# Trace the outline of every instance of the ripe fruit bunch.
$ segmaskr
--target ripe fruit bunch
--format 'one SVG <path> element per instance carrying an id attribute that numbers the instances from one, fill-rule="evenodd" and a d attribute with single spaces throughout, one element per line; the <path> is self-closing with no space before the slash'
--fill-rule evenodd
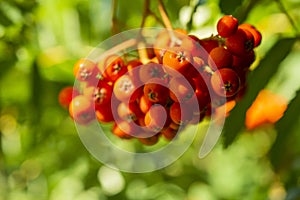
<path id="1" fill-rule="evenodd" d="M 193 35 L 189 35 L 183 30 L 170 31 L 165 29 L 157 35 L 153 44 L 146 48 L 137 50 L 139 56 L 132 58 L 126 54 L 121 55 L 115 54 L 109 55 L 100 61 L 94 62 L 88 59 L 81 59 L 74 65 L 74 74 L 78 84 L 74 87 L 64 88 L 59 95 L 60 105 L 69 108 L 70 116 L 79 124 L 87 124 L 96 119 L 101 123 L 112 123 L 111 132 L 118 137 L 127 139 L 136 138 L 145 145 L 152 145 L 156 143 L 161 135 L 170 141 L 189 124 L 197 124 L 202 121 L 205 116 L 210 116 L 216 109 L 230 100 L 237 100 L 243 95 L 246 84 L 246 76 L 250 66 L 255 59 L 255 54 L 253 49 L 261 43 L 261 35 L 256 28 L 248 24 L 238 24 L 238 20 L 232 16 L 224 16 L 218 21 L 217 28 L 218 34 L 204 39 L 200 39 Z"/>

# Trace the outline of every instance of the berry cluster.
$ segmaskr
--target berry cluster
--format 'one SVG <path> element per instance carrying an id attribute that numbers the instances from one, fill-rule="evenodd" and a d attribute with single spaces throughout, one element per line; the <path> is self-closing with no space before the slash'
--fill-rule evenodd
<path id="1" fill-rule="evenodd" d="M 116 54 L 107 56 L 102 60 L 96 63 L 88 59 L 80 59 L 74 66 L 74 76 L 80 84 L 75 87 L 64 88 L 59 95 L 60 105 L 69 108 L 70 115 L 78 124 L 87 124 L 96 118 L 101 123 L 112 123 L 112 133 L 121 138 L 136 138 L 144 144 L 149 145 L 155 144 L 161 135 L 168 140 L 172 140 L 181 130 L 189 124 L 196 124 L 202 121 L 205 116 L 211 115 L 213 111 L 229 100 L 236 100 L 242 96 L 246 83 L 246 78 L 249 67 L 256 58 L 253 49 L 261 43 L 261 35 L 256 28 L 248 24 L 238 24 L 238 20 L 231 16 L 224 16 L 218 21 L 217 28 L 218 34 L 209 38 L 201 39 L 193 35 L 189 35 L 183 30 L 170 31 L 166 30 L 160 32 L 156 37 L 152 47 L 145 50 L 148 59 L 134 58 L 129 60 L 127 55 L 120 56 Z"/>

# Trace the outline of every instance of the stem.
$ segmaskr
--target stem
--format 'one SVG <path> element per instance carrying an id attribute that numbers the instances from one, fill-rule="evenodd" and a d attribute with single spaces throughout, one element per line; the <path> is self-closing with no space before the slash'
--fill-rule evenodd
<path id="1" fill-rule="evenodd" d="M 149 11 L 149 16 L 155 17 L 153 18 L 159 23 L 163 25 L 164 24 L 162 20 L 153 12 L 150 10 Z"/>
<path id="2" fill-rule="evenodd" d="M 143 28 L 145 25 L 146 20 L 148 16 L 150 16 L 154 17 L 157 22 L 161 24 L 163 24 L 162 20 L 153 12 L 150 9 L 150 0 L 145 0 L 144 5 L 142 20 L 140 27 Z"/>
<path id="3" fill-rule="evenodd" d="M 138 45 L 138 53 L 140 61 L 144 64 L 148 63 L 150 59 L 149 60 L 148 54 L 145 43 L 143 42 L 139 42 Z"/>
<path id="4" fill-rule="evenodd" d="M 285 14 L 294 30 L 296 33 L 299 33 L 299 31 L 296 25 L 296 24 L 289 13 L 288 13 L 287 9 L 286 9 L 281 1 L 282 0 L 274 0 L 276 1 L 278 5 L 280 10 Z"/>
<path id="5" fill-rule="evenodd" d="M 163 0 L 158 0 L 159 5 L 158 6 L 159 11 L 161 15 L 162 19 L 166 29 L 168 29 L 169 34 L 171 39 L 171 43 L 170 45 L 171 47 L 175 45 L 176 44 L 181 44 L 181 41 L 175 36 L 171 22 L 168 16 L 164 5 L 162 1 Z"/>
<path id="6" fill-rule="evenodd" d="M 118 33 L 118 23 L 117 14 L 118 4 L 118 0 L 112 0 L 112 19 L 111 17 L 112 25 L 112 29 L 111 31 L 113 35 L 117 33 Z"/>
<path id="7" fill-rule="evenodd" d="M 128 40 L 127 40 L 111 48 L 100 55 L 95 61 L 96 62 L 98 62 L 104 58 L 105 58 L 110 55 L 115 54 L 115 53 L 130 47 L 136 45 L 137 45 L 138 40 L 136 39 L 130 39 Z"/>
<path id="8" fill-rule="evenodd" d="M 163 0 L 158 0 L 159 5 L 158 6 L 159 11 L 162 18 L 164 24 L 167 29 L 173 30 L 173 28 L 170 20 L 168 16 L 164 5 L 162 1 Z"/>
<path id="9" fill-rule="evenodd" d="M 143 13 L 142 20 L 140 27 L 143 28 L 145 24 L 146 20 L 146 19 L 149 15 L 150 8 L 149 10 L 150 2 L 150 0 L 145 0 Z"/>

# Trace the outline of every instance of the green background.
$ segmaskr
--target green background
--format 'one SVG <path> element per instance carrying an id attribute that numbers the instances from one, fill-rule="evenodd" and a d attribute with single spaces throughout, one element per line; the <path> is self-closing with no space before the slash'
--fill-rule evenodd
<path id="1" fill-rule="evenodd" d="M 89 154 L 79 139 L 73 122 L 68 115 L 68 112 L 59 106 L 57 98 L 59 92 L 64 86 L 73 85 L 73 65 L 79 58 L 87 56 L 90 51 L 102 41 L 119 32 L 134 28 L 139 28 L 142 20 L 144 0 L 117 0 L 113 2 L 109 0 L 0 0 L 0 129 L 0 200 L 41 200 L 45 199 L 58 200 L 134 199 L 189 200 L 246 199 L 253 200 L 268 199 L 273 200 L 290 199 L 300 199 L 300 96 L 298 90 L 300 86 L 300 45 L 299 41 L 300 19 L 300 2 L 296 0 L 190 0 L 169 0 L 164 2 L 171 21 L 174 27 L 187 29 L 201 38 L 216 32 L 215 28 L 217 20 L 224 14 L 231 14 L 238 18 L 240 22 L 247 22 L 256 26 L 261 32 L 263 36 L 262 44 L 256 50 L 257 58 L 256 67 L 249 75 L 248 93 L 232 112 L 226 122 L 222 139 L 209 155 L 202 159 L 198 158 L 199 144 L 198 139 L 179 160 L 166 168 L 154 172 L 141 174 L 126 173 L 111 169 L 100 163 Z M 266 125 L 249 132 L 244 129 L 245 112 L 262 88 L 267 88 L 287 98 L 290 103 L 284 117 L 274 125 Z M 148 17 L 145 26 L 163 27 L 154 17 Z M 150 9 L 159 17 L 157 0 L 151 0 Z"/>

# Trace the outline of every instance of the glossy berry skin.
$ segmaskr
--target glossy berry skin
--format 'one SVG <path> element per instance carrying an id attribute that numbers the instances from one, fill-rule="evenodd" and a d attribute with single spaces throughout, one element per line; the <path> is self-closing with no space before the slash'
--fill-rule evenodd
<path id="1" fill-rule="evenodd" d="M 262 35 L 261 34 L 253 25 L 249 24 L 244 23 L 246 24 L 241 24 L 240 23 L 239 28 L 246 30 L 248 30 L 253 35 L 254 39 L 254 47 L 256 47 L 260 45 L 262 39 Z"/>
<path id="2" fill-rule="evenodd" d="M 193 62 L 193 58 L 190 52 L 183 49 L 179 47 L 174 47 L 167 50 L 163 57 L 163 62 L 164 70 L 169 74 L 173 76 L 180 76 L 180 73 L 184 73 L 187 68 L 193 66 L 191 66 Z"/>
<path id="3" fill-rule="evenodd" d="M 132 76 L 133 75 L 136 73 L 135 70 L 137 68 L 143 65 L 141 61 L 139 59 L 135 59 L 130 61 L 127 63 L 127 68 L 128 74 Z"/>
<path id="4" fill-rule="evenodd" d="M 221 46 L 219 47 L 213 48 L 209 54 L 208 62 L 209 66 L 213 69 L 226 67 L 230 67 L 232 64 L 233 60 L 233 56 L 228 50 Z"/>
<path id="5" fill-rule="evenodd" d="M 169 83 L 170 93 L 170 95 L 171 99 L 176 102 L 185 102 L 192 98 L 194 94 L 195 86 L 192 80 L 190 81 L 189 81 L 184 77 L 174 77 L 172 78 L 171 79 Z"/>
<path id="6" fill-rule="evenodd" d="M 191 119 L 192 121 L 193 113 L 191 106 L 187 104 L 183 104 L 178 102 L 175 102 L 171 105 L 170 110 L 170 117 L 172 121 L 176 124 L 180 125 L 184 125 L 188 124 Z"/>
<path id="7" fill-rule="evenodd" d="M 166 51 L 166 49 L 168 49 L 175 46 L 178 46 L 176 39 L 179 40 L 180 40 L 185 37 L 186 37 L 187 33 L 185 30 L 181 29 L 175 29 L 174 31 L 170 32 L 169 30 L 165 30 L 161 32 L 157 35 L 156 39 L 153 44 L 154 52 L 160 64 L 161 62 L 162 64 L 162 59 Z M 172 37 L 172 35 L 174 36 L 176 37 Z"/>
<path id="8" fill-rule="evenodd" d="M 140 110 L 144 113 L 147 113 L 153 104 L 153 102 L 149 101 L 149 100 L 146 96 L 142 95 L 139 100 L 139 106 Z"/>
<path id="9" fill-rule="evenodd" d="M 235 55 L 242 56 L 250 52 L 254 47 L 254 38 L 252 34 L 248 31 L 243 29 L 238 28 L 238 29 L 235 34 L 227 38 L 226 37 L 225 44 L 227 48 L 231 53 Z"/>
<path id="10" fill-rule="evenodd" d="M 88 96 L 94 101 L 95 105 L 104 105 L 110 102 L 112 94 L 113 88 L 113 87 L 106 82 L 101 80 L 98 83 L 98 85 L 96 87 L 92 86 L 85 88 L 83 92 L 84 95 Z"/>
<path id="11" fill-rule="evenodd" d="M 95 120 L 95 114 L 94 105 L 89 97 L 82 95 L 78 95 L 72 100 L 69 106 L 69 111 L 70 115 L 74 120 L 76 122 L 79 124 L 87 124 L 93 120 L 94 118 Z"/>
<path id="12" fill-rule="evenodd" d="M 114 121 L 114 117 L 112 113 L 111 105 L 109 104 L 105 105 L 95 105 L 95 112 L 97 120 L 102 123 L 108 123 Z"/>
<path id="13" fill-rule="evenodd" d="M 167 140 L 169 140 L 169 141 L 175 138 L 177 134 L 178 130 L 175 130 L 170 127 L 167 128 L 161 131 L 162 136 Z"/>
<path id="14" fill-rule="evenodd" d="M 152 78 L 144 85 L 143 92 L 145 96 L 146 96 L 148 100 L 154 103 L 160 103 L 164 104 L 168 98 L 169 90 L 167 87 L 167 86 L 163 80 L 158 78 Z"/>
<path id="15" fill-rule="evenodd" d="M 151 131 L 158 133 L 160 131 L 171 122 L 170 121 L 168 118 L 167 112 L 165 108 L 165 107 L 162 106 L 158 104 L 154 104 L 145 115 L 144 122 L 145 122 L 145 126 Z"/>
<path id="16" fill-rule="evenodd" d="M 130 139 L 134 136 L 130 135 L 134 130 L 133 125 L 128 123 L 124 121 L 125 122 L 114 123 L 114 124 L 111 131 L 112 131 L 113 134 L 118 137 L 124 139 Z"/>
<path id="17" fill-rule="evenodd" d="M 104 72 L 103 77 L 112 82 L 114 82 L 120 77 L 127 72 L 127 66 L 125 66 L 125 64 L 122 58 L 117 55 L 113 55 L 109 57 L 105 60 L 104 67 Z"/>
<path id="18" fill-rule="evenodd" d="M 212 49 L 213 49 L 219 46 L 219 44 L 218 40 L 210 38 L 206 39 L 203 39 L 199 40 L 199 44 L 200 44 L 202 48 L 201 47 L 201 51 L 199 51 L 199 55 L 196 56 L 199 57 L 205 60 L 207 60 L 208 56 Z"/>
<path id="19" fill-rule="evenodd" d="M 98 82 L 99 79 L 101 79 L 101 75 L 100 71 L 97 66 L 94 62 L 88 59 L 84 58 L 82 58 L 75 63 L 73 70 L 74 75 L 77 80 L 84 82 L 88 82 L 94 85 Z"/>
<path id="20" fill-rule="evenodd" d="M 140 78 L 141 82 L 146 83 L 149 79 L 154 78 L 163 78 L 164 74 L 165 74 L 163 68 L 161 64 L 153 63 L 150 63 L 140 66 L 139 71 L 139 80 Z"/>
<path id="21" fill-rule="evenodd" d="M 203 49 L 200 44 L 199 41 L 201 40 L 196 37 L 197 36 L 192 35 L 188 35 L 188 37 L 184 37 L 182 40 L 182 42 L 180 46 L 181 48 L 186 50 L 190 52 L 192 55 L 193 56 L 197 56 L 202 54 L 200 53 L 204 50 Z"/>
<path id="22" fill-rule="evenodd" d="M 210 98 L 208 86 L 207 84 L 210 82 L 205 82 L 204 77 L 201 76 L 199 76 L 193 79 L 196 88 L 195 89 L 195 95 L 197 99 L 197 102 L 199 107 L 199 111 L 203 111 L 207 106 L 210 102 Z M 209 79 L 209 77 L 205 77 L 206 78 Z"/>
<path id="23" fill-rule="evenodd" d="M 255 53 L 253 50 L 249 52 L 248 53 L 241 56 L 233 56 L 233 61 L 232 65 L 234 69 L 241 69 L 248 70 L 251 65 L 255 60 Z"/>
<path id="24" fill-rule="evenodd" d="M 70 86 L 63 88 L 59 93 L 58 98 L 59 104 L 64 108 L 68 108 L 70 103 L 74 97 L 78 96 L 79 94 L 78 90 L 71 86 Z"/>
<path id="25" fill-rule="evenodd" d="M 126 74 L 126 75 L 121 76 L 114 84 L 113 89 L 113 93 L 114 95 L 118 100 L 126 102 L 130 100 L 131 101 L 133 101 L 137 99 L 139 95 L 137 92 L 138 86 L 138 84 L 133 77 Z"/>
<path id="26" fill-rule="evenodd" d="M 229 68 L 222 68 L 214 73 L 211 78 L 211 84 L 214 91 L 217 95 L 224 97 L 231 97 L 235 95 L 239 91 L 240 87 L 240 80 L 238 74 L 233 70 Z"/>
<path id="27" fill-rule="evenodd" d="M 234 34 L 236 31 L 238 27 L 238 20 L 234 17 L 231 15 L 226 15 L 219 19 L 219 20 L 217 24 L 217 31 L 220 36 L 225 38 L 230 36 Z"/>
<path id="28" fill-rule="evenodd" d="M 198 77 L 203 70 L 206 65 L 203 59 L 199 57 L 193 57 L 193 65 L 185 70 L 185 72 L 181 74 L 189 81 L 193 78 Z"/>
<path id="29" fill-rule="evenodd" d="M 131 102 L 127 104 L 128 103 L 122 102 L 118 105 L 117 110 L 118 116 L 123 120 L 129 122 L 139 120 L 137 119 L 143 115 L 143 114 L 139 108 L 139 104 L 138 106 L 137 102 Z"/>

